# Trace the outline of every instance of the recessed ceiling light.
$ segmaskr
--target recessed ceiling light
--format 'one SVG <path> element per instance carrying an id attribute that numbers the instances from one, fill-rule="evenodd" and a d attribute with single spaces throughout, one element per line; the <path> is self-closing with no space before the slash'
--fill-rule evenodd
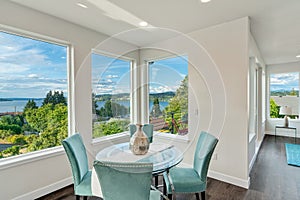
<path id="1" fill-rule="evenodd" d="M 75 4 L 83 8 L 89 8 L 87 6 L 81 3 L 79 3 Z"/>
<path id="2" fill-rule="evenodd" d="M 141 21 L 139 24 L 139 26 L 144 27 L 148 26 L 148 23 L 145 21 Z"/>
<path id="3" fill-rule="evenodd" d="M 201 0 L 202 3 L 207 3 L 211 1 L 212 0 Z"/>
<path id="4" fill-rule="evenodd" d="M 300 54 L 295 57 L 300 58 Z"/>

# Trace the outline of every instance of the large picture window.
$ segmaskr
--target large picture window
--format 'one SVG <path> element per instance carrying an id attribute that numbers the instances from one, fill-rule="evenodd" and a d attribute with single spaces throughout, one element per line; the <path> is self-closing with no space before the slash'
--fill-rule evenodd
<path id="1" fill-rule="evenodd" d="M 20 36 L 4 32 L 0 32 L 0 158 L 4 158 L 33 151 L 39 150 L 61 145 L 61 140 L 68 136 L 68 120 L 67 97 L 68 93 L 67 88 L 67 46 L 61 45 Z"/>
<path id="2" fill-rule="evenodd" d="M 299 118 L 299 72 L 295 72 L 291 73 L 288 73 L 270 74 L 270 117 L 273 118 L 283 118 L 284 116 L 279 114 L 281 113 L 279 111 L 281 106 L 287 106 L 291 107 L 292 111 L 292 115 L 288 116 L 291 118 Z"/>
<path id="3" fill-rule="evenodd" d="M 92 82 L 93 94 L 92 92 L 93 106 L 92 110 L 93 112 L 93 138 L 95 138 L 115 134 L 120 133 L 128 130 L 128 126 L 130 122 L 130 81 L 131 61 L 124 60 L 93 53 L 92 56 Z"/>
<path id="4" fill-rule="evenodd" d="M 188 65 L 187 56 L 180 56 L 159 60 L 153 61 L 148 63 L 149 69 L 149 118 L 150 124 L 153 124 L 155 131 L 174 134 L 184 135 L 188 133 Z"/>

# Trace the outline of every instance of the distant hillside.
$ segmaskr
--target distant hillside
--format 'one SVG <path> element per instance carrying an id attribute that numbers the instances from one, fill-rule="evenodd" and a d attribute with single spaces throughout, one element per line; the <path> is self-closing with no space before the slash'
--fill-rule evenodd
<path id="1" fill-rule="evenodd" d="M 291 93 L 294 93 L 294 96 L 298 96 L 299 98 L 299 90 L 290 91 L 286 90 L 275 90 L 277 91 L 272 91 L 270 92 L 270 96 L 284 96 L 291 95 Z"/>
<path id="2" fill-rule="evenodd" d="M 98 101 L 106 101 L 111 99 L 119 101 L 123 101 L 130 100 L 130 94 L 128 93 L 122 93 L 118 94 L 107 94 L 95 95 L 95 100 Z M 160 102 L 161 101 L 167 101 L 173 97 L 175 96 L 175 92 L 165 92 L 163 93 L 154 93 L 149 95 L 150 97 L 150 101 L 152 101 L 155 99 L 153 98 L 158 98 Z"/>
<path id="3" fill-rule="evenodd" d="M 159 101 L 167 101 L 174 97 L 175 96 L 175 92 L 166 92 L 162 93 L 154 93 L 149 95 L 150 97 L 150 101 L 152 101 L 155 99 L 153 98 L 158 98 Z"/>
<path id="4" fill-rule="evenodd" d="M 8 99 L 0 98 L 0 101 L 13 101 L 9 99 Z"/>

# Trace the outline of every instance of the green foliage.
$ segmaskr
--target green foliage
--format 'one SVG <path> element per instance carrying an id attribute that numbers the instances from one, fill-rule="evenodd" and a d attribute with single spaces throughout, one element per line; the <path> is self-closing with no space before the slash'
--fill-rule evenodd
<path id="1" fill-rule="evenodd" d="M 45 99 L 44 100 L 42 105 L 44 106 L 48 104 L 52 104 L 54 106 L 57 104 L 62 104 L 67 105 L 66 98 L 65 99 L 64 95 L 62 91 L 49 91 L 47 94 Z"/>
<path id="2" fill-rule="evenodd" d="M 59 104 L 55 105 L 53 109 L 51 109 L 52 105 L 48 104 L 37 109 L 33 109 L 28 112 L 28 117 L 27 121 L 31 124 L 30 125 L 39 131 L 40 135 L 32 140 L 31 145 L 30 143 L 27 150 L 32 151 L 43 149 L 60 145 L 62 140 L 67 137 L 68 133 L 67 106 L 63 104 Z"/>
<path id="3" fill-rule="evenodd" d="M 0 123 L 3 124 L 10 125 L 14 125 L 23 126 L 24 122 L 24 117 L 21 115 L 11 116 L 13 115 L 4 115 L 6 116 L 2 116 L 0 119 Z"/>
<path id="4" fill-rule="evenodd" d="M 162 111 L 161 111 L 158 98 L 156 97 L 153 102 L 153 104 L 150 114 L 151 117 L 155 117 L 156 118 L 162 115 Z"/>
<path id="5" fill-rule="evenodd" d="M 129 114 L 129 109 L 122 105 L 111 101 L 112 100 L 109 100 L 105 102 L 104 107 L 101 107 L 99 111 L 99 114 L 100 118 L 108 119 L 112 117 L 120 117 L 125 116 Z"/>
<path id="6" fill-rule="evenodd" d="M 291 92 L 290 90 L 290 95 L 293 96 L 297 96 L 299 92 L 299 90 L 297 94 L 297 90 L 296 92 L 294 88 L 292 88 Z"/>
<path id="7" fill-rule="evenodd" d="M 270 98 L 270 117 L 273 118 L 279 118 L 279 112 L 280 106 L 278 106 L 274 100 L 275 99 Z"/>
<path id="8" fill-rule="evenodd" d="M 5 138 L 10 136 L 14 134 L 13 133 L 11 130 L 1 130 L 0 128 L 0 139 L 5 139 Z"/>
<path id="9" fill-rule="evenodd" d="M 28 100 L 27 104 L 25 106 L 23 112 L 25 116 L 27 114 L 25 113 L 29 110 L 33 109 L 37 109 L 39 107 L 35 104 L 37 103 L 33 100 Z"/>
<path id="10" fill-rule="evenodd" d="M 2 157 L 4 153 L 5 154 L 6 154 L 5 158 L 6 157 L 17 155 L 21 154 L 20 153 L 20 146 L 16 146 L 18 145 L 14 146 L 13 146 L 2 151 Z"/>
<path id="11" fill-rule="evenodd" d="M 165 108 L 164 112 L 165 116 L 165 120 L 169 125 L 170 129 L 172 125 L 172 117 L 171 113 L 175 114 L 174 115 L 174 118 L 176 122 L 180 122 L 181 121 L 186 120 L 186 119 L 188 115 L 188 77 L 186 74 L 186 77 L 182 80 L 181 84 L 177 90 L 174 97 L 169 101 L 169 105 Z M 178 123 L 179 129 L 185 128 L 186 124 Z M 176 130 L 174 130 L 175 132 L 176 134 Z"/>
<path id="12" fill-rule="evenodd" d="M 20 134 L 21 132 L 21 127 L 19 125 L 11 124 L 13 125 L 4 124 L 0 124 L 0 130 L 4 130 L 11 131 L 12 134 Z"/>
<path id="13" fill-rule="evenodd" d="M 37 109 L 31 109 L 27 110 L 26 115 L 26 119 L 28 123 L 29 123 L 31 127 L 39 132 L 41 132 L 46 129 L 47 125 L 48 126 L 49 116 L 52 112 L 52 104 L 47 104 Z"/>
<path id="14" fill-rule="evenodd" d="M 94 123 L 93 132 L 93 138 L 109 135 L 110 135 L 126 131 L 127 129 L 128 131 L 128 126 L 130 122 L 129 120 L 116 120 L 114 121 L 108 122 Z"/>
<path id="15" fill-rule="evenodd" d="M 27 144 L 26 137 L 27 136 L 21 135 L 13 135 L 8 137 L 7 136 L 6 140 L 11 143 L 14 144 L 20 145 L 24 145 Z"/>

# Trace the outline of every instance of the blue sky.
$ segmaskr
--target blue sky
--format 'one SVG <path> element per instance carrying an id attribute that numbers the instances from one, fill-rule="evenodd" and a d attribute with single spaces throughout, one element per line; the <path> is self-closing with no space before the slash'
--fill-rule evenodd
<path id="1" fill-rule="evenodd" d="M 294 87 L 294 90 L 299 90 L 299 73 L 297 72 L 293 72 L 295 73 L 290 73 L 272 74 L 270 76 L 270 90 L 273 91 L 285 90 L 289 91 L 293 89 Z"/>
<path id="2" fill-rule="evenodd" d="M 119 59 L 113 58 L 108 57 L 97 54 L 92 54 L 92 69 L 93 91 L 96 94 L 107 94 L 126 93 L 130 93 L 130 62 Z M 157 93 L 171 91 L 176 91 L 182 80 L 188 72 L 187 67 L 186 55 L 181 57 L 177 57 L 165 59 L 157 61 L 150 65 L 149 72 L 150 86 L 150 93 Z"/>
<path id="3" fill-rule="evenodd" d="M 66 53 L 67 49 L 65 46 L 61 46 L 27 38 L 5 33 L 6 32 L 0 32 L 0 98 L 14 98 L 18 97 L 37 98 L 44 98 L 49 90 L 59 90 L 64 92 L 67 97 L 67 66 Z"/>

